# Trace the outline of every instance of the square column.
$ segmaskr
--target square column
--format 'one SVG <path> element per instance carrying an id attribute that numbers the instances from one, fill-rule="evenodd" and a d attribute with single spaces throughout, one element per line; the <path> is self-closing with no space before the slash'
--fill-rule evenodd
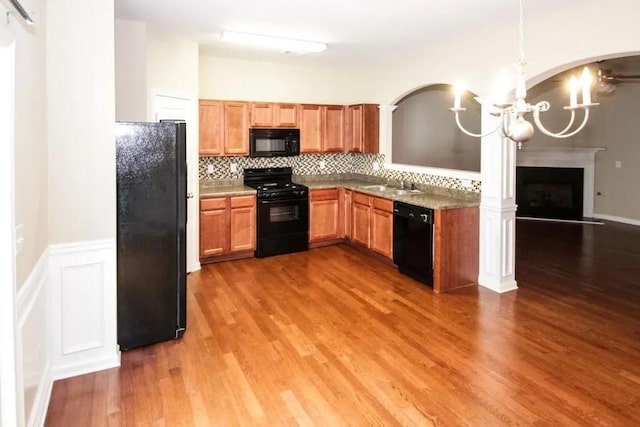
<path id="1" fill-rule="evenodd" d="M 499 130 L 489 135 L 481 138 L 481 174 L 482 186 L 480 210 L 480 228 L 479 271 L 478 284 L 499 293 L 506 292 L 517 289 L 517 283 L 515 279 L 515 215 L 517 208 L 515 197 L 516 143 L 507 138 L 502 136 L 502 132 Z M 482 134 L 486 134 L 495 129 L 500 121 L 489 113 L 493 108 L 492 103 L 487 100 L 478 99 L 482 106 L 481 119 Z"/>

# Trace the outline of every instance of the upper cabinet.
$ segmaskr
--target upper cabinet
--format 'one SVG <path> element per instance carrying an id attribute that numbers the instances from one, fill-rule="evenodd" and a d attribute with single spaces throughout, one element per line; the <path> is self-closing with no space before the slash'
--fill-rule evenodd
<path id="1" fill-rule="evenodd" d="M 227 101 L 200 100 L 199 141 L 199 152 L 201 156 L 236 155 L 247 155 L 249 151 L 249 104 L 245 102 Z"/>
<path id="2" fill-rule="evenodd" d="M 346 122 L 344 127 L 345 133 L 345 152 L 360 153 L 370 153 L 377 154 L 379 151 L 379 115 L 378 106 L 373 104 L 362 104 L 358 105 L 351 105 L 346 108 Z"/>
<path id="3" fill-rule="evenodd" d="M 378 153 L 379 145 L 379 130 L 378 107 L 372 104 L 362 104 L 350 106 L 259 102 L 200 100 L 200 156 L 249 155 L 249 131 L 250 127 L 275 128 L 299 128 L 301 137 L 301 153 L 326 153 L 330 152 L 363 153 Z"/>
<path id="4" fill-rule="evenodd" d="M 342 152 L 344 149 L 344 136 L 345 114 L 344 106 L 334 105 L 323 105 L 303 104 L 299 106 L 299 118 L 301 145 L 301 153 L 308 153 L 333 152 Z"/>
<path id="5" fill-rule="evenodd" d="M 224 119 L 224 109 L 222 101 L 200 100 L 199 107 L 199 152 L 201 156 L 215 156 L 223 154 L 223 143 L 224 133 L 223 129 Z"/>
<path id="6" fill-rule="evenodd" d="M 296 104 L 269 103 L 265 102 L 251 102 L 251 127 L 259 127 L 276 128 L 280 127 L 287 128 L 295 128 L 298 124 L 298 108 Z"/>

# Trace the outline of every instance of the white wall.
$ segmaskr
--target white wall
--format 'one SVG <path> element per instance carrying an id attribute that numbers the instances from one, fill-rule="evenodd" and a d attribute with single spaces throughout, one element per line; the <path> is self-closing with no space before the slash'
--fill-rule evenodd
<path id="1" fill-rule="evenodd" d="M 38 15 L 36 26 L 24 26 L 19 20 L 11 18 L 8 25 L 15 37 L 17 47 L 16 52 L 15 123 L 15 205 L 16 225 L 23 224 L 24 248 L 16 259 L 18 288 L 21 288 L 48 243 L 47 214 L 48 207 L 47 178 L 48 167 L 47 160 L 47 126 L 45 72 L 46 68 L 45 42 L 46 32 L 46 12 L 43 0 L 29 4 Z"/>
<path id="2" fill-rule="evenodd" d="M 146 38 L 146 24 L 141 22 L 115 19 L 115 81 L 116 121 L 146 121 L 147 97 Z"/>
<path id="3" fill-rule="evenodd" d="M 367 68 L 313 66 L 282 64 L 267 62 L 246 60 L 200 55 L 200 98 L 211 99 L 242 100 L 312 103 L 343 104 L 367 103 L 373 101 L 370 88 L 365 84 Z"/>

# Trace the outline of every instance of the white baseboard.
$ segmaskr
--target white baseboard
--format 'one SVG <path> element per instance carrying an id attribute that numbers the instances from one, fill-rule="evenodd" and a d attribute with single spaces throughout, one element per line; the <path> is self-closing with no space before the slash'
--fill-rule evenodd
<path id="1" fill-rule="evenodd" d="M 116 273 L 116 239 L 103 240 L 52 245 L 49 250 L 49 276 L 51 297 L 52 361 L 52 378 L 60 379 L 119 366 L 120 362 L 120 355 L 117 344 Z"/>
<path id="2" fill-rule="evenodd" d="M 640 220 L 633 219 L 615 216 L 603 214 L 600 214 L 594 213 L 593 217 L 599 219 L 616 222 L 627 224 L 631 225 L 640 226 Z"/>
<path id="3" fill-rule="evenodd" d="M 509 280 L 504 282 L 498 283 L 492 283 L 492 281 L 486 277 L 479 276 L 478 281 L 479 285 L 497 293 L 504 293 L 519 289 L 518 288 L 517 281 L 513 280 Z"/>
<path id="4" fill-rule="evenodd" d="M 18 322 L 17 341 L 18 379 L 19 385 L 23 392 L 20 397 L 23 401 L 24 415 L 29 427 L 43 426 L 45 421 L 53 382 L 51 375 L 51 365 L 52 355 L 50 343 L 49 310 L 50 299 L 48 293 L 47 281 L 48 277 L 48 250 L 45 249 L 27 279 L 22 285 L 16 296 L 16 305 Z M 29 394 L 34 396 L 32 401 L 24 402 L 25 390 L 30 389 Z"/>

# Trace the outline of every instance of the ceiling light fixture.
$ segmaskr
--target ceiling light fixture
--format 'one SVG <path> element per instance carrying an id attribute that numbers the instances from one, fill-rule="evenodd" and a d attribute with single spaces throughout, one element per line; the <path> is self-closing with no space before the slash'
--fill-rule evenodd
<path id="1" fill-rule="evenodd" d="M 533 113 L 533 118 L 536 125 L 543 134 L 556 138 L 568 138 L 582 130 L 588 121 L 590 108 L 600 104 L 591 102 L 591 89 L 592 79 L 589 69 L 585 66 L 581 78 L 572 77 L 569 83 L 569 105 L 563 108 L 571 112 L 569 123 L 561 132 L 554 133 L 546 129 L 540 121 L 540 113 L 550 110 L 550 102 L 542 101 L 533 105 L 526 102 L 526 67 L 527 63 L 524 53 L 524 0 L 520 0 L 519 41 L 519 49 L 520 57 L 517 66 L 517 79 L 515 89 L 515 101 L 511 102 L 501 100 L 494 104 L 495 111 L 490 114 L 500 117 L 501 121 L 495 129 L 485 134 L 475 134 L 467 131 L 460 123 L 459 113 L 466 111 L 466 108 L 461 107 L 461 97 L 464 91 L 458 87 L 455 91 L 454 106 L 450 109 L 455 115 L 457 126 L 467 135 L 481 138 L 500 130 L 502 135 L 518 143 L 518 148 L 521 148 L 522 144 L 530 140 L 534 133 L 534 126 L 522 117 L 527 113 Z M 577 110 L 584 110 L 584 118 L 581 124 L 574 131 L 572 129 Z M 578 94 L 580 90 L 582 103 L 578 104 Z"/>
<path id="2" fill-rule="evenodd" d="M 304 53 L 318 53 L 327 49 L 327 45 L 324 43 L 284 38 L 264 35 L 229 31 L 224 31 L 221 36 L 221 40 L 227 42 L 251 45 L 279 50 L 283 52 Z"/>

